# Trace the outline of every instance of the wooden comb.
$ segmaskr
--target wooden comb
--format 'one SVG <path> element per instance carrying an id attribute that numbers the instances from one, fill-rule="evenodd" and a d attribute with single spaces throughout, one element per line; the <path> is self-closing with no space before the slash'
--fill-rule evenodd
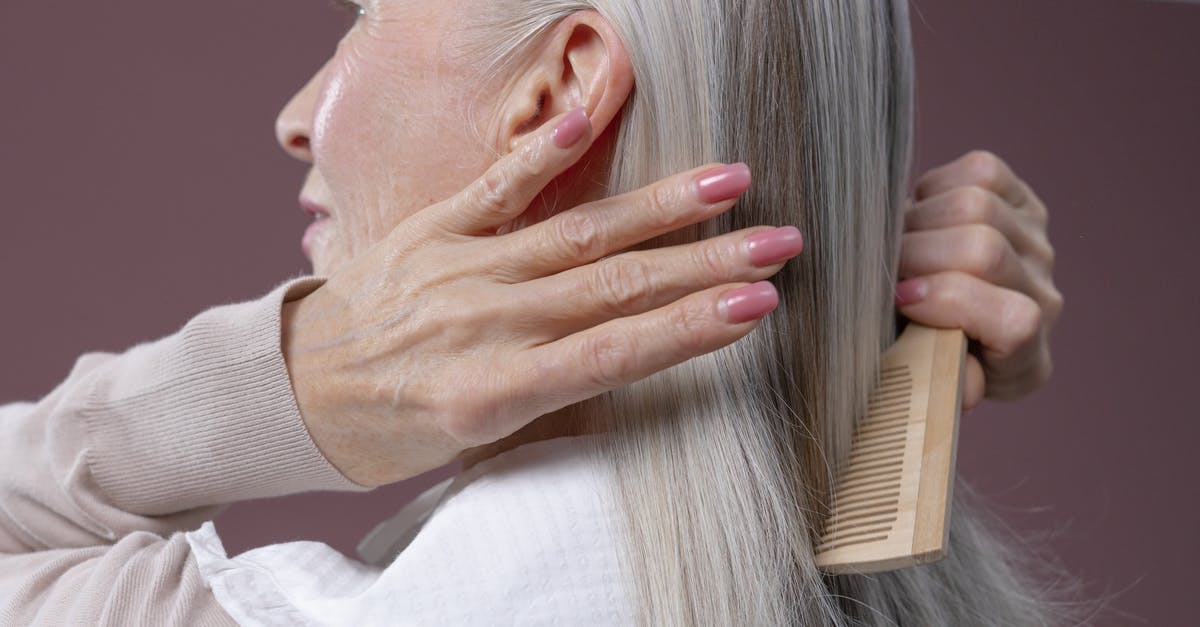
<path id="1" fill-rule="evenodd" d="M 948 538 L 957 438 L 967 341 L 961 329 L 934 329 L 910 321 L 892 347 L 883 355 L 879 374 L 866 416 L 857 423 L 848 458 L 839 469 L 832 493 L 831 514 L 822 529 L 815 550 L 816 565 L 824 571 L 835 574 L 881 572 L 939 560 L 945 555 Z"/>

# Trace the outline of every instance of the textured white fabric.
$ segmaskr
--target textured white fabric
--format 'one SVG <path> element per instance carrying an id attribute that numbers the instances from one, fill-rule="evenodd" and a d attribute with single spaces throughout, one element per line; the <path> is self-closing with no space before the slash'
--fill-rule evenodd
<path id="1" fill-rule="evenodd" d="M 243 625 L 620 625 L 634 623 L 627 571 L 621 562 L 617 515 L 609 496 L 613 478 L 604 463 L 588 454 L 584 438 L 560 438 L 524 445 L 483 462 L 427 492 L 376 529 L 359 545 L 365 561 L 351 560 L 322 543 L 294 542 L 258 548 L 232 558 L 227 557 L 212 523 L 188 535 L 203 576 L 225 610 Z"/>

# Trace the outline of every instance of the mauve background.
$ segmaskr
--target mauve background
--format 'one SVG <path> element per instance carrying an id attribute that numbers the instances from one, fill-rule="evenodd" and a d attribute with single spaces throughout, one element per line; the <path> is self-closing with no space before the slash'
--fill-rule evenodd
<path id="1" fill-rule="evenodd" d="M 1053 337 L 1056 373 L 1049 387 L 1020 403 L 988 403 L 964 422 L 959 465 L 1019 529 L 1063 529 L 1053 546 L 1093 594 L 1122 591 L 1104 625 L 1194 623 L 1194 565 L 1200 561 L 1200 506 L 1193 482 L 1197 472 L 1196 350 L 1199 330 L 1196 191 L 1200 120 L 1200 6 L 1129 0 L 1003 1 L 920 0 L 913 16 L 919 75 L 918 167 L 924 170 L 978 146 L 1000 153 L 1038 191 L 1052 211 L 1051 236 L 1058 255 L 1057 280 L 1068 304 Z M 304 169 L 277 150 L 271 129 L 275 113 L 330 53 L 345 21 L 321 0 L 85 1 L 5 2 L 0 5 L 0 179 L 2 191 L 0 345 L 0 400 L 37 399 L 66 375 L 75 357 L 90 350 L 116 350 L 172 332 L 206 306 L 256 297 L 306 267 L 297 244 L 306 221 L 295 202 Z M 217 520 L 231 550 L 293 538 L 324 539 L 347 553 L 361 534 L 433 480 L 427 476 L 368 496 L 318 495 L 238 505 Z"/>

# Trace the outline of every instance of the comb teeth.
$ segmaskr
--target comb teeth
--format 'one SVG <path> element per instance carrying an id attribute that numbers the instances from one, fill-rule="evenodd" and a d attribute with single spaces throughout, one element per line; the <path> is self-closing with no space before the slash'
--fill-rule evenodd
<path id="1" fill-rule="evenodd" d="M 934 561 L 944 555 L 958 413 L 959 391 L 965 354 L 965 338 L 960 330 L 937 330 L 910 323 L 893 347 L 885 354 L 867 412 L 856 427 L 849 454 L 838 474 L 832 495 L 831 512 L 814 547 L 817 566 L 832 573 L 870 573 Z"/>
<path id="2" fill-rule="evenodd" d="M 904 460 L 911 412 L 912 378 L 908 366 L 902 365 L 883 370 L 871 399 L 870 409 L 853 438 L 846 468 L 839 477 L 836 488 L 833 514 L 826 523 L 816 549 L 822 552 L 884 540 L 892 533 L 899 516 Z"/>

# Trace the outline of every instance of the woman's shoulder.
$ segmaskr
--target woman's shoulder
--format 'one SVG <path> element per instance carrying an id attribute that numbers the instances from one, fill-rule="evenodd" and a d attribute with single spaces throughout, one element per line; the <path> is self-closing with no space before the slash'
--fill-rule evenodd
<path id="1" fill-rule="evenodd" d="M 630 624 L 633 620 L 617 510 L 611 499 L 613 477 L 606 463 L 594 454 L 590 435 L 529 443 L 485 461 L 427 492 L 371 533 L 359 547 L 364 558 L 373 565 L 327 558 L 320 544 L 302 543 L 257 549 L 244 555 L 258 567 L 269 560 L 275 570 L 268 579 L 286 584 L 288 603 L 319 622 L 362 625 L 385 624 Z M 330 595 L 328 585 L 331 580 L 355 582 Z M 314 572 L 318 564 L 328 572 Z"/>
<path id="2" fill-rule="evenodd" d="M 433 607 L 411 607 L 412 613 L 464 624 L 511 622 L 525 624 L 623 624 L 631 621 L 625 585 L 629 579 L 621 563 L 617 515 L 611 499 L 612 477 L 605 464 L 592 453 L 589 436 L 553 439 L 527 444 L 476 465 L 454 481 L 421 529 L 382 574 L 379 581 L 386 589 L 411 591 L 411 598 L 433 600 Z M 470 602 L 447 602 L 456 597 Z"/>

